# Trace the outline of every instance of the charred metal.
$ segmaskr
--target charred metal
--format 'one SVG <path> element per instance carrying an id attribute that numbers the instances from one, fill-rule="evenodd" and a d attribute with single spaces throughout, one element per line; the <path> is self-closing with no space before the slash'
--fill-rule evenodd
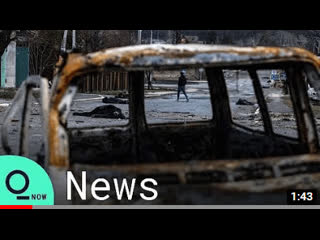
<path id="1" fill-rule="evenodd" d="M 42 103 L 48 106 L 45 124 L 47 131 L 45 138 L 46 160 L 49 165 L 69 167 L 77 171 L 81 169 L 97 169 L 117 174 L 131 174 L 141 177 L 145 176 L 153 177 L 160 182 L 176 184 L 180 183 L 191 184 L 209 183 L 221 188 L 234 190 L 238 185 L 238 191 L 250 191 L 275 190 L 286 186 L 278 185 L 275 179 L 302 174 L 312 174 L 318 180 L 320 171 L 319 142 L 315 122 L 308 98 L 303 72 L 307 75 L 308 83 L 316 89 L 320 90 L 320 81 L 319 77 L 320 63 L 318 58 L 306 50 L 295 48 L 270 48 L 264 47 L 246 48 L 223 46 L 181 45 L 144 45 L 111 49 L 85 55 L 73 53 L 67 55 L 56 65 L 57 69 L 49 99 Z M 188 123 L 147 124 L 145 115 L 144 96 L 144 71 L 151 70 L 176 69 L 202 67 L 206 70 L 213 116 L 209 121 Z M 89 72 L 106 70 L 129 71 L 129 123 L 125 126 L 73 129 L 67 128 L 67 118 L 77 88 L 74 79 Z M 298 139 L 278 135 L 274 131 L 257 72 L 260 69 L 273 69 L 275 68 L 285 69 L 295 116 L 297 120 Z M 264 131 L 255 131 L 239 125 L 232 121 L 228 94 L 223 73 L 224 69 L 239 69 L 248 71 L 253 83 L 254 90 L 261 113 Z M 264 180 L 262 186 L 253 182 L 258 180 Z"/>

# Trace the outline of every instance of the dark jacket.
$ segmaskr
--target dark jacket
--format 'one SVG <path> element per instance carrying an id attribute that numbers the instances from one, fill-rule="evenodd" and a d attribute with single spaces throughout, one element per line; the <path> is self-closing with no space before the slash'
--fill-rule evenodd
<path id="1" fill-rule="evenodd" d="M 185 76 L 181 74 L 181 76 L 179 78 L 178 82 L 178 86 L 185 86 L 187 84 L 187 80 Z"/>

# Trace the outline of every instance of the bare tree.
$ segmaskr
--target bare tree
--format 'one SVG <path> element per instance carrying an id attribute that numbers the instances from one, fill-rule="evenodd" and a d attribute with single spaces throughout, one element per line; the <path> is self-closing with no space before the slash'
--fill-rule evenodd
<path id="1" fill-rule="evenodd" d="M 80 49 L 85 52 L 90 52 L 97 51 L 102 49 L 109 48 L 125 46 L 129 45 L 136 44 L 137 38 L 137 30 L 77 30 L 77 44 Z"/>
<path id="2" fill-rule="evenodd" d="M 54 67 L 58 59 L 60 49 L 60 45 L 63 34 L 63 30 L 38 30 L 36 35 L 28 40 L 29 54 L 30 52 L 29 60 L 30 74 L 38 74 L 46 77 L 51 80 Z"/>
<path id="3" fill-rule="evenodd" d="M 13 39 L 15 39 L 15 34 L 13 34 L 14 32 L 14 30 L 0 30 L 0 58 L 4 52 L 6 48 Z"/>
<path id="4" fill-rule="evenodd" d="M 207 32 L 207 41 L 209 44 L 213 44 L 216 43 L 217 39 L 217 33 L 214 31 L 210 30 L 208 31 Z"/>

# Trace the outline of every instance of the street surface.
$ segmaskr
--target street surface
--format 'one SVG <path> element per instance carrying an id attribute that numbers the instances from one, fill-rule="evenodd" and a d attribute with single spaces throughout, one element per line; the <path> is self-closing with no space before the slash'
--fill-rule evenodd
<path id="1" fill-rule="evenodd" d="M 145 106 L 147 123 L 172 122 L 181 122 L 204 121 L 212 118 L 212 112 L 208 87 L 206 81 L 189 81 L 185 89 L 191 101 L 187 102 L 184 95 L 180 93 L 180 102 L 176 101 L 177 97 L 176 89 L 177 89 L 176 81 L 171 81 L 172 83 L 158 81 L 153 84 L 154 90 L 146 90 L 145 97 Z M 234 74 L 226 75 L 233 121 L 253 129 L 263 130 L 263 125 L 257 103 L 249 76 L 244 72 L 239 75 L 239 81 L 236 81 Z M 263 88 L 275 132 L 286 136 L 297 137 L 296 125 L 291 103 L 289 96 L 282 93 L 282 89 L 276 88 L 270 88 L 268 81 L 269 71 L 260 72 L 261 85 L 269 88 Z M 68 118 L 68 127 L 73 128 L 77 128 L 97 126 L 105 126 L 124 125 L 128 123 L 128 119 L 116 119 L 94 118 L 82 116 L 74 116 L 73 112 L 89 112 L 99 106 L 107 105 L 101 101 L 106 96 L 113 97 L 109 95 L 89 94 L 77 93 L 72 106 L 71 112 Z M 42 128 L 38 103 L 33 100 L 30 125 L 31 137 L 30 135 L 31 157 L 36 159 L 36 154 L 40 149 L 42 138 Z M 16 148 L 17 136 L 19 120 L 17 116 L 13 121 L 9 129 L 9 141 L 12 148 Z M 9 100 L 0 99 L 0 126 L 2 125 L 4 114 L 11 101 Z M 129 118 L 128 104 L 112 104 L 121 109 L 126 118 Z M 313 106 L 315 117 L 320 119 L 320 106 Z M 236 104 L 239 99 L 244 99 L 254 105 L 238 105 Z M 0 154 L 5 154 L 1 145 L 0 150 Z M 318 125 L 318 129 L 320 126 L 320 121 Z"/>

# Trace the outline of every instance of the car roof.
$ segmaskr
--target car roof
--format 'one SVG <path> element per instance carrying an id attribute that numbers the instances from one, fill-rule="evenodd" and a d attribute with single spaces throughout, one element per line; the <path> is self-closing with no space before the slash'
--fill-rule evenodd
<path id="1" fill-rule="evenodd" d="M 320 72 L 320 59 L 309 51 L 300 48 L 286 47 L 240 47 L 220 45 L 186 44 L 170 45 L 172 44 L 152 44 L 148 45 L 139 45 L 107 49 L 92 53 L 85 54 L 77 53 L 70 53 L 59 60 L 56 66 L 55 74 L 58 73 L 57 77 L 62 75 L 69 79 L 83 74 L 87 72 L 94 71 L 98 68 L 103 68 L 112 71 L 130 71 L 141 70 L 180 69 L 210 67 L 221 67 L 225 68 L 232 67 L 238 67 L 252 65 L 289 62 L 290 61 L 311 63 L 315 66 L 318 72 Z"/>
<path id="2" fill-rule="evenodd" d="M 164 44 L 153 44 L 151 45 L 140 45 L 108 49 L 93 53 L 89 53 L 87 56 L 90 64 L 101 66 L 104 65 L 119 67 L 129 70 L 149 68 L 160 68 L 181 67 L 186 66 L 190 67 L 205 66 L 217 66 L 240 65 L 263 63 L 273 63 L 287 61 L 297 61 L 313 63 L 319 70 L 320 66 L 320 59 L 309 51 L 300 48 L 286 47 L 240 47 L 220 45 L 183 44 L 176 45 Z"/>

